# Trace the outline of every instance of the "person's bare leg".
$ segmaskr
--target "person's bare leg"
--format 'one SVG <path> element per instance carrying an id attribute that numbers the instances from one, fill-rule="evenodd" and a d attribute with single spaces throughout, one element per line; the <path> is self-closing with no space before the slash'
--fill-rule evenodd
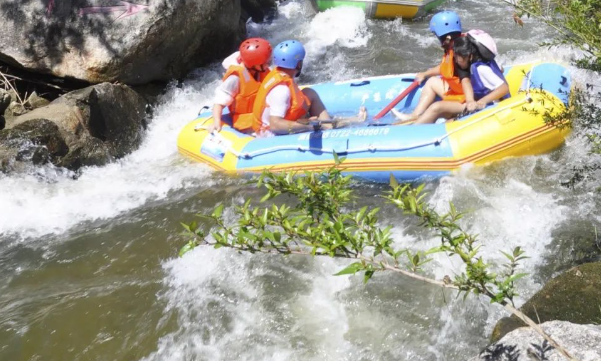
<path id="1" fill-rule="evenodd" d="M 319 96 L 313 89 L 309 88 L 305 88 L 301 90 L 309 99 L 311 101 L 311 105 L 309 109 L 309 115 L 312 117 L 317 117 L 318 120 L 330 120 L 331 118 Z"/>
<path id="2" fill-rule="evenodd" d="M 311 102 L 311 106 L 309 110 L 309 115 L 312 117 L 317 117 L 317 120 L 331 120 L 332 118 L 327 111 L 325 107 L 318 94 L 312 89 L 308 88 L 304 88 L 302 91 L 309 99 Z M 343 118 L 337 118 L 337 127 L 342 127 L 350 125 L 354 123 L 364 122 L 367 117 L 367 113 L 366 108 L 362 106 L 356 116 Z"/>
<path id="3" fill-rule="evenodd" d="M 357 115 L 352 117 L 348 117 L 342 118 L 334 117 L 337 121 L 336 126 L 336 128 L 342 128 L 354 124 L 365 122 L 367 118 L 367 109 L 363 106 L 361 106 Z"/>
<path id="4" fill-rule="evenodd" d="M 439 77 L 431 77 L 426 82 L 422 90 L 418 104 L 411 114 L 407 114 L 401 113 L 394 109 L 392 109 L 393 114 L 402 122 L 412 121 L 418 118 L 434 101 L 437 95 L 441 97 L 446 93 L 447 84 Z M 400 124 L 399 122 L 394 124 Z"/>
<path id="5" fill-rule="evenodd" d="M 445 118 L 454 116 L 460 113 L 465 110 L 466 104 L 453 101 L 440 101 L 434 103 L 429 107 L 426 110 L 423 114 L 418 117 L 414 124 L 427 124 L 434 123 L 437 119 L 441 117 L 445 117 Z"/>

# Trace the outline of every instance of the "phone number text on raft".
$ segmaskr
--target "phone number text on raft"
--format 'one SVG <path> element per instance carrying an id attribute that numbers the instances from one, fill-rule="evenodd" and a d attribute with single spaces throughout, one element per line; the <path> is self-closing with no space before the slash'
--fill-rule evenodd
<path id="1" fill-rule="evenodd" d="M 299 135 L 298 140 L 307 140 L 311 138 L 320 137 L 321 139 L 336 138 L 346 138 L 350 136 L 380 136 L 387 135 L 390 131 L 389 127 L 371 127 L 367 128 L 344 129 L 336 130 L 330 130 L 324 131 L 320 133 L 304 133 Z"/>

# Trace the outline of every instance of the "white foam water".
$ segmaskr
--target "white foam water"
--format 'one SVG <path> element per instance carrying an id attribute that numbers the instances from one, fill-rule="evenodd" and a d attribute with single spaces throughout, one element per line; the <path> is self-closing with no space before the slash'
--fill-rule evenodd
<path id="1" fill-rule="evenodd" d="M 182 127 L 194 118 L 199 108 L 209 101 L 218 76 L 215 71 L 204 71 L 202 76 L 179 87 L 172 87 L 162 98 L 161 105 L 157 106 L 142 143 L 138 150 L 120 160 L 102 167 L 86 167 L 76 179 L 71 172 L 59 172 L 51 166 L 29 173 L 6 176 L 0 174 L 0 234 L 11 235 L 21 240 L 49 234 L 60 234 L 84 222 L 110 219 L 122 213 L 142 206 L 148 201 L 166 199 L 171 191 L 199 185 L 210 173 L 208 167 L 186 161 L 177 153 L 176 138 Z"/>

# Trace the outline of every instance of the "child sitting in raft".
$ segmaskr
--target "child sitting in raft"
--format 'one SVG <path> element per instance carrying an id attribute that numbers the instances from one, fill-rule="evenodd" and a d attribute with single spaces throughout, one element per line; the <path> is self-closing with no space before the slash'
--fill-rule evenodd
<path id="1" fill-rule="evenodd" d="M 494 59 L 497 54 L 498 56 L 496 45 L 492 37 L 484 31 L 475 29 L 477 30 L 470 30 L 467 34 L 467 39 L 471 46 L 460 54 L 456 51 L 456 62 L 464 69 L 469 69 L 470 73 L 470 81 L 473 91 L 476 109 L 482 109 L 488 104 L 497 100 L 509 98 L 509 88 L 502 70 Z"/>

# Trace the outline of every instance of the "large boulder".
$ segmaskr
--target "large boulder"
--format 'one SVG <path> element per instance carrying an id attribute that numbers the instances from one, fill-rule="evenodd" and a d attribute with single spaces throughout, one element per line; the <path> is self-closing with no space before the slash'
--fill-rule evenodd
<path id="1" fill-rule="evenodd" d="M 46 157 L 41 157 L 37 164 L 47 161 L 74 170 L 84 166 L 103 165 L 112 160 L 126 155 L 138 147 L 142 139 L 142 134 L 146 119 L 146 103 L 143 98 L 127 86 L 104 83 L 65 94 L 48 105 L 8 120 L 7 129 L 3 130 L 5 139 L 12 139 L 10 146 L 14 151 L 4 151 L 4 164 L 10 164 L 10 159 L 15 159 L 15 154 L 22 153 L 27 154 L 32 153 L 31 145 L 47 147 L 49 150 L 57 148 L 50 145 L 50 140 L 57 142 L 55 138 L 41 138 L 35 135 L 35 127 L 39 126 L 42 132 L 57 133 L 50 130 L 48 123 L 52 123 L 58 130 L 61 141 L 66 145 L 66 151 L 52 152 Z"/>
<path id="2" fill-rule="evenodd" d="M 534 360 L 557 361 L 562 361 L 566 360 L 562 355 L 537 333 L 532 328 L 521 328 L 508 334 L 499 341 L 486 347 L 478 356 L 469 361 L 530 361 Z M 596 361 L 601 360 L 601 325 L 580 325 L 562 321 L 551 321 L 541 325 L 544 331 L 548 334 L 562 347 L 578 360 L 583 361 Z"/>
<path id="3" fill-rule="evenodd" d="M 580 324 L 601 323 L 601 262 L 578 265 L 550 281 L 519 309 L 531 319 L 541 322 L 560 320 Z M 525 324 L 515 316 L 502 318 L 494 328 L 491 338 L 493 343 L 516 328 L 525 326 Z"/>
<path id="4" fill-rule="evenodd" d="M 132 2 L 117 0 L 3 0 L 0 9 L 0 60 L 37 72 L 50 74 L 61 77 L 72 77 L 94 83 L 118 81 L 129 84 L 144 84 L 154 80 L 168 80 L 181 77 L 194 68 L 229 54 L 239 43 L 244 33 L 244 27 L 240 26 L 240 0 L 149 0 Z"/>

